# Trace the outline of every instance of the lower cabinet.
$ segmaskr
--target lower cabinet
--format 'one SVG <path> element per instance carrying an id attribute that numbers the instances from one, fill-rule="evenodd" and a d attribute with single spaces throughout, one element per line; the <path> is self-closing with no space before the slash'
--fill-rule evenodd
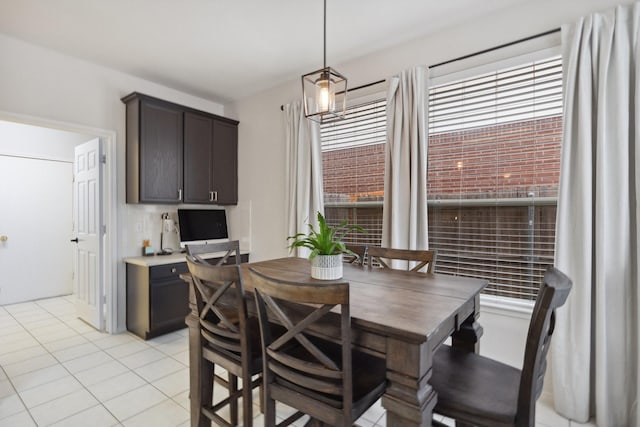
<path id="1" fill-rule="evenodd" d="M 148 266 L 126 263 L 127 273 L 127 330 L 146 340 L 150 338 L 186 327 L 185 319 L 189 312 L 189 284 L 180 278 L 180 274 L 188 272 L 186 261 L 168 264 Z M 248 255 L 241 255 L 241 262 L 248 262 Z M 228 262 L 234 263 L 235 259 L 231 257 Z M 210 260 L 214 263 L 218 259 L 214 258 Z"/>

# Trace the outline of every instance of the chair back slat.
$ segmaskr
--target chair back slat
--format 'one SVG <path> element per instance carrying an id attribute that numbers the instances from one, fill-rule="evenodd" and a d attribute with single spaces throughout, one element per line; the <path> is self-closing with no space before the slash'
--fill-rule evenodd
<path id="1" fill-rule="evenodd" d="M 343 254 L 343 261 L 344 263 L 361 265 L 364 266 L 366 257 L 367 247 L 366 245 L 347 244 L 344 246 L 354 254 L 346 254 L 348 253 Z"/>
<path id="2" fill-rule="evenodd" d="M 305 369 L 309 374 L 329 378 L 340 379 L 342 374 L 339 370 L 331 369 L 319 364 L 312 364 L 307 362 L 301 363 L 299 359 L 294 357 L 291 357 L 283 353 L 274 351 L 267 347 L 267 352 L 271 358 L 283 365 L 299 370 Z"/>
<path id="3" fill-rule="evenodd" d="M 347 282 L 311 283 L 299 283 L 270 277 L 254 268 L 250 268 L 251 282 L 254 286 L 263 343 L 263 358 L 265 365 L 265 382 L 290 383 L 311 393 L 325 393 L 350 410 L 352 397 L 351 354 L 351 341 L 349 303 L 349 286 Z M 310 329 L 317 322 L 325 318 L 333 308 L 340 306 L 340 322 L 342 351 L 339 355 L 327 354 L 314 343 L 315 339 Z M 269 321 L 270 317 L 278 322 L 288 330 L 278 336 L 273 336 Z M 292 304 L 305 304 L 293 311 Z M 299 312 L 308 313 L 300 318 Z"/>
<path id="4" fill-rule="evenodd" d="M 571 280 L 558 269 L 551 267 L 545 272 L 543 284 L 541 286 L 533 311 L 526 342 L 524 359 L 518 397 L 518 407 L 516 425 L 528 426 L 535 424 L 535 404 L 542 391 L 544 377 L 547 364 L 546 358 L 550 344 L 555 324 L 555 310 L 560 307 L 566 302 L 572 286 Z"/>
<path id="5" fill-rule="evenodd" d="M 207 339 L 208 342 L 212 344 L 212 345 L 221 349 L 227 350 L 232 353 L 237 354 L 241 353 L 241 346 L 236 343 L 220 339 L 214 335 L 209 333 L 206 331 L 202 331 L 202 336 Z"/>
<path id="6" fill-rule="evenodd" d="M 236 329 L 232 330 L 228 328 L 224 327 L 219 327 L 218 324 L 203 319 L 200 323 L 202 328 L 207 331 L 217 336 L 229 338 L 231 340 L 240 340 L 240 331 Z"/>
<path id="7" fill-rule="evenodd" d="M 227 264 L 228 259 L 233 255 L 235 258 L 235 264 L 239 265 L 241 261 L 238 239 L 233 241 L 202 244 L 189 244 L 185 246 L 186 251 L 188 255 L 193 257 L 200 261 L 206 262 L 218 266 Z M 223 257 L 215 257 L 216 261 L 204 259 L 202 255 L 212 253 L 224 253 Z"/>
<path id="8" fill-rule="evenodd" d="M 285 367 L 277 363 L 269 362 L 268 366 L 276 375 L 283 379 L 300 387 L 314 390 L 316 392 L 340 396 L 343 392 L 343 388 L 341 382 L 333 381 L 335 382 L 324 381 Z"/>
<path id="9" fill-rule="evenodd" d="M 409 271 L 420 272 L 424 270 L 425 273 L 432 273 L 434 267 L 436 256 L 435 251 L 427 250 L 409 250 L 378 247 L 371 246 L 367 248 L 367 265 L 371 268 L 377 264 L 383 268 L 391 269 L 392 267 L 390 260 L 399 260 L 406 261 L 409 266 L 416 264 Z"/>
<path id="10" fill-rule="evenodd" d="M 239 265 L 215 266 L 199 260 L 189 254 L 187 258 L 187 264 L 196 289 L 195 296 L 199 314 L 202 336 L 212 347 L 234 359 L 241 360 L 243 354 L 251 354 L 249 335 L 247 326 L 248 320 L 244 289 Z"/>

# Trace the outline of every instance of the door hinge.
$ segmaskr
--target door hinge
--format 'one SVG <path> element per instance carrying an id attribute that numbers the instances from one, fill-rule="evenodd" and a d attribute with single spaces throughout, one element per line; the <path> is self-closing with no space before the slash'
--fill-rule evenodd
<path id="1" fill-rule="evenodd" d="M 100 157 L 100 159 L 101 163 L 106 164 L 107 157 L 106 154 L 102 154 Z"/>
<path id="2" fill-rule="evenodd" d="M 106 233 L 107 228 L 105 224 L 104 226 L 103 224 L 102 229 L 103 234 L 107 234 Z"/>

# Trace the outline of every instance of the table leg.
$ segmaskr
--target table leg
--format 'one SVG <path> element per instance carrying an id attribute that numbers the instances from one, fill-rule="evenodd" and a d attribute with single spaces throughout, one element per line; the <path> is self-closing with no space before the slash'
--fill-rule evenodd
<path id="1" fill-rule="evenodd" d="M 477 297 L 475 303 L 476 310 L 460 325 L 459 329 L 452 334 L 452 346 L 466 351 L 478 353 L 479 352 L 480 338 L 483 333 L 483 327 L 476 321 L 479 316 L 479 297 Z"/>
<path id="2" fill-rule="evenodd" d="M 428 382 L 431 376 L 431 368 L 432 358 L 427 343 L 417 344 L 389 338 L 387 342 L 387 376 L 388 384 L 387 389 L 382 398 L 382 404 L 386 411 L 387 427 L 405 427 L 430 426 L 433 412 L 437 399 L 436 393 Z"/>

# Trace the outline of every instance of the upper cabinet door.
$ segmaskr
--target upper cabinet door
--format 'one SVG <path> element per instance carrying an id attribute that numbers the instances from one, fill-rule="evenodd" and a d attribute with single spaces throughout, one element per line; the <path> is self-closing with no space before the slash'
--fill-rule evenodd
<path id="1" fill-rule="evenodd" d="M 207 116 L 188 112 L 184 114 L 184 203 L 215 203 L 212 186 L 213 178 L 212 168 L 213 154 L 213 119 Z"/>
<path id="2" fill-rule="evenodd" d="M 182 197 L 183 137 L 183 113 L 181 109 L 169 103 L 154 99 L 148 99 L 134 93 L 122 99 L 126 104 L 126 173 L 126 197 L 127 203 L 179 203 Z"/>
<path id="3" fill-rule="evenodd" d="M 238 200 L 238 169 L 237 165 L 238 149 L 238 133 L 237 124 L 230 123 L 219 120 L 214 120 L 213 125 L 213 189 L 218 204 L 222 205 L 237 204 Z"/>
<path id="4" fill-rule="evenodd" d="M 152 203 L 177 203 L 181 201 L 182 192 L 183 152 L 183 116 L 181 111 L 170 107 L 149 102 L 143 102 L 141 107 L 140 158 L 140 201 Z"/>

